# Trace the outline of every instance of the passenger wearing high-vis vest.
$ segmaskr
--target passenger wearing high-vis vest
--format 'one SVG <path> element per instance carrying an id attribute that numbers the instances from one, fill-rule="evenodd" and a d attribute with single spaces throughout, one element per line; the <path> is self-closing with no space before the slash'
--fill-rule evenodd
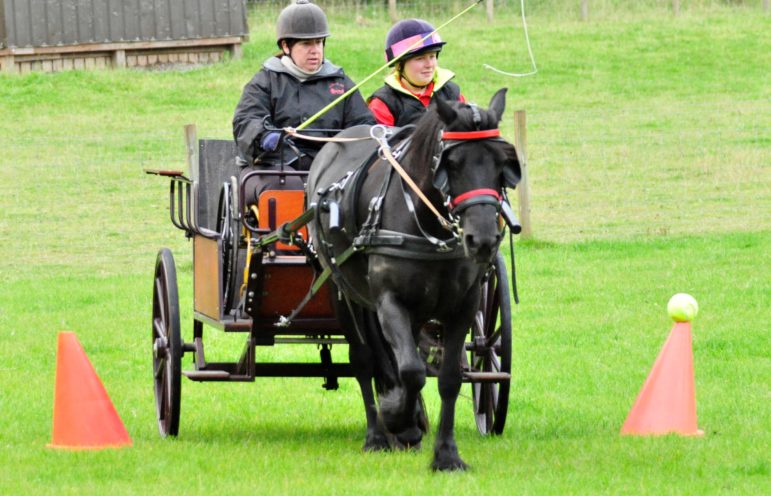
<path id="1" fill-rule="evenodd" d="M 440 98 L 451 101 L 465 101 L 459 86 L 451 80 L 456 75 L 451 71 L 438 66 L 438 56 L 446 42 L 442 41 L 438 33 L 433 33 L 434 27 L 426 21 L 419 19 L 408 19 L 397 22 L 387 33 L 385 45 L 386 62 L 392 62 L 393 70 L 385 79 L 385 84 L 369 97 L 368 104 L 378 123 L 391 126 L 402 126 L 413 123 L 425 113 L 427 107 L 434 98 Z"/>

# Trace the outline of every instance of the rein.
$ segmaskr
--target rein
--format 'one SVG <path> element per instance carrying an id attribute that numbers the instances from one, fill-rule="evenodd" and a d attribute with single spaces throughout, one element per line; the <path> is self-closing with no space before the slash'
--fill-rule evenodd
<path id="1" fill-rule="evenodd" d="M 455 232 L 454 225 L 448 220 L 438 211 L 394 157 L 387 141 L 388 131 L 383 125 L 376 125 L 371 129 L 370 136 L 354 138 L 318 137 L 298 133 L 295 128 L 288 127 L 283 129 L 287 134 L 304 140 L 322 142 L 351 142 L 362 141 L 371 139 L 377 141 L 380 147 L 380 152 L 382 156 L 399 174 L 402 178 L 422 201 L 432 212 L 436 216 L 442 227 L 450 231 Z M 456 134 L 465 134 L 463 133 L 453 133 Z M 460 138 L 450 138 L 453 139 L 462 139 Z"/>
<path id="2" fill-rule="evenodd" d="M 454 233 L 457 233 L 457 225 L 444 217 L 428 199 L 392 154 L 386 139 L 387 130 L 381 126 L 376 126 L 371 130 L 371 135 L 380 145 L 381 153 L 384 159 L 387 160 L 420 199 L 431 211 L 436 217 L 442 227 Z M 502 197 L 497 190 L 486 188 L 468 191 L 454 198 L 448 197 L 447 203 L 451 211 L 451 215 L 472 205 L 482 203 L 495 204 L 499 210 Z M 441 157 L 446 151 L 467 141 L 487 139 L 500 139 L 500 130 L 496 128 L 487 130 L 455 132 L 441 131 L 440 142 L 448 141 L 453 142 L 448 146 L 442 146 L 435 158 L 436 168 L 441 161 Z"/>
<path id="3" fill-rule="evenodd" d="M 315 281 L 302 303 L 289 317 L 282 317 L 276 325 L 287 326 L 297 315 L 330 276 L 341 286 L 346 285 L 338 267 L 355 253 L 375 246 L 379 253 L 399 257 L 404 257 L 421 260 L 453 259 L 457 257 L 456 249 L 449 246 L 445 241 L 434 238 L 425 232 L 418 221 L 418 226 L 423 236 L 414 236 L 398 232 L 380 230 L 369 224 L 370 230 L 362 230 L 349 247 L 343 252 L 330 258 L 332 265 L 325 268 Z M 390 131 L 384 126 L 378 125 L 371 128 L 370 136 L 355 138 L 330 138 L 310 136 L 298 133 L 294 128 L 283 128 L 286 133 L 301 139 L 326 142 L 348 142 L 368 140 L 374 140 L 379 144 L 379 156 L 388 162 L 403 180 L 402 187 L 405 182 L 437 218 L 441 226 L 452 233 L 455 241 L 459 241 L 460 231 L 458 219 L 454 214 L 472 205 L 482 203 L 495 205 L 499 212 L 503 209 L 504 197 L 499 191 L 489 188 L 483 188 L 471 190 L 452 198 L 444 190 L 439 190 L 446 196 L 452 222 L 444 217 L 427 197 L 397 160 L 388 141 Z M 434 158 L 434 172 L 439 166 L 443 155 L 446 151 L 467 141 L 487 139 L 500 140 L 500 129 L 492 129 L 462 132 L 454 132 L 442 131 L 439 137 L 439 149 Z M 409 210 L 414 213 L 411 197 L 402 189 Z M 408 141 L 396 147 L 396 155 L 401 156 Z M 361 331 L 356 327 L 357 338 L 364 342 Z M 345 295 L 345 301 L 352 315 L 350 299 Z M 514 291 L 515 301 L 519 302 L 515 283 Z M 512 276 L 514 275 L 513 262 L 513 242 L 512 245 Z M 429 249 L 424 245 L 426 241 L 433 247 Z M 453 142 L 447 146 L 443 144 L 447 141 Z M 388 187 L 386 182 L 384 188 Z"/>
<path id="4" fill-rule="evenodd" d="M 376 125 L 370 131 L 370 135 L 356 138 L 347 138 L 312 136 L 298 133 L 296 128 L 288 127 L 284 128 L 284 132 L 291 136 L 310 141 L 317 141 L 329 143 L 345 143 L 357 141 L 376 140 L 380 146 L 380 156 L 388 162 L 429 210 L 434 214 L 442 227 L 455 234 L 457 233 L 457 226 L 441 214 L 421 190 L 415 182 L 394 157 L 387 139 L 389 131 L 383 125 Z M 485 188 L 471 190 L 449 199 L 447 203 L 452 213 L 480 203 L 486 203 L 497 206 L 500 211 L 500 204 L 503 198 L 499 192 L 493 189 Z M 452 142 L 449 146 L 441 148 L 436 158 L 437 164 L 444 152 L 467 141 L 472 141 L 486 139 L 501 139 L 501 129 L 486 129 L 482 131 L 441 131 L 440 142 L 448 141 Z"/>
<path id="5" fill-rule="evenodd" d="M 380 149 L 383 156 L 391 165 L 421 200 L 431 211 L 435 215 L 442 227 L 450 231 L 455 232 L 454 225 L 441 214 L 420 189 L 409 175 L 394 157 L 385 138 L 375 138 L 380 144 Z"/>
<path id="6" fill-rule="evenodd" d="M 395 158 L 387 141 L 389 132 L 383 125 L 375 125 L 370 132 L 370 136 L 352 138 L 320 137 L 297 133 L 297 129 L 289 127 L 283 129 L 287 134 L 304 140 L 322 142 L 355 142 L 373 139 L 379 143 L 381 156 L 388 162 L 424 204 L 436 217 L 441 226 L 450 232 L 457 233 L 456 223 L 450 221 L 439 212 Z M 475 204 L 484 203 L 496 205 L 500 208 L 502 197 L 498 191 L 491 189 L 476 189 L 464 193 L 453 198 L 448 198 L 448 205 L 453 213 Z M 496 129 L 454 132 L 448 131 L 441 131 L 440 140 L 454 142 L 446 147 L 441 148 L 437 157 L 437 164 L 444 152 L 467 141 L 487 139 L 501 139 L 500 130 Z"/>
<path id="7" fill-rule="evenodd" d="M 365 137 L 347 138 L 329 137 L 322 137 L 312 136 L 305 134 L 301 134 L 297 132 L 297 129 L 289 127 L 287 127 L 282 130 L 288 135 L 309 141 L 326 142 L 352 142 L 368 140 L 373 139 L 373 138 L 369 136 Z"/>

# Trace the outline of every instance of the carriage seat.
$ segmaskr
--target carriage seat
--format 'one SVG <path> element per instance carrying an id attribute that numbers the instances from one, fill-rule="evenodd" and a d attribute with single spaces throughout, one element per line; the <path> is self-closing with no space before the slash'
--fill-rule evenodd
<path id="1" fill-rule="evenodd" d="M 304 212 L 305 206 L 304 190 L 266 190 L 261 193 L 258 199 L 257 212 L 258 210 L 258 226 L 271 232 L 275 230 L 285 223 L 294 220 Z M 300 251 L 299 246 L 276 242 L 276 249 L 281 252 L 294 254 Z M 303 227 L 300 232 L 304 240 L 308 240 L 307 227 Z"/>
<path id="2" fill-rule="evenodd" d="M 276 333 L 276 323 L 282 317 L 292 314 L 307 295 L 316 280 L 315 267 L 310 263 L 300 247 L 278 241 L 269 251 L 267 259 L 263 258 L 261 268 L 263 283 L 260 290 L 259 305 L 256 315 L 252 315 L 253 324 L 263 335 L 272 336 Z M 251 225 L 258 227 L 257 235 L 266 235 L 280 228 L 284 223 L 295 220 L 305 212 L 305 190 L 265 190 L 260 195 L 257 201 L 256 223 L 250 220 Z M 294 318 L 296 327 L 282 332 L 305 335 L 317 328 L 328 329 L 339 329 L 331 303 L 333 301 L 327 285 L 323 285 Z M 308 240 L 307 228 L 303 227 L 299 232 L 304 240 Z"/>

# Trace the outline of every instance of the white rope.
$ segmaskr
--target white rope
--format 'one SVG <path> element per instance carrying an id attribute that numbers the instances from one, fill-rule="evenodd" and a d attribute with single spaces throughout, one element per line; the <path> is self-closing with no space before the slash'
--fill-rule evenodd
<path id="1" fill-rule="evenodd" d="M 532 66 L 533 70 L 527 73 L 513 73 L 502 71 L 487 64 L 483 64 L 484 68 L 488 69 L 500 74 L 512 77 L 524 77 L 534 75 L 538 72 L 532 50 L 529 38 L 525 12 L 525 0 L 521 0 L 521 11 L 526 43 Z"/>

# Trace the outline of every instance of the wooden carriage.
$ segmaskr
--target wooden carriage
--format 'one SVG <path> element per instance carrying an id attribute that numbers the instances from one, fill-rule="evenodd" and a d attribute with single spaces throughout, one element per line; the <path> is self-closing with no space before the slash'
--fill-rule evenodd
<path id="1" fill-rule="evenodd" d="M 304 191 L 265 191 L 256 205 L 244 205 L 243 178 L 239 181 L 240 168 L 234 142 L 219 140 L 191 140 L 197 147 L 191 152 L 190 172 L 153 170 L 148 172 L 169 178 L 169 212 L 172 223 L 193 241 L 193 312 L 192 340 L 182 339 L 175 261 L 170 250 L 162 248 L 157 255 L 154 276 L 152 326 L 155 399 L 160 435 L 178 435 L 182 375 L 193 381 L 254 381 L 256 377 L 322 377 L 325 389 L 337 389 L 339 377 L 352 377 L 350 363 L 332 363 L 331 346 L 346 344 L 346 334 L 335 316 L 331 298 L 337 295 L 318 280 L 320 269 L 312 247 L 308 246 L 304 225 L 313 213 L 304 209 Z M 506 418 L 511 366 L 511 321 L 508 279 L 500 253 L 485 285 L 477 316 L 470 332 L 464 356 L 464 382 L 471 383 L 476 423 L 481 434 L 502 433 Z M 248 335 L 239 358 L 232 362 L 208 362 L 205 357 L 204 327 Z M 320 349 L 317 363 L 268 363 L 256 361 L 255 347 L 281 344 L 310 344 Z M 440 326 L 427 325 L 420 334 L 419 351 L 426 361 L 428 376 L 436 375 L 442 356 Z M 192 353 L 194 367 L 183 371 L 181 358 Z"/>

